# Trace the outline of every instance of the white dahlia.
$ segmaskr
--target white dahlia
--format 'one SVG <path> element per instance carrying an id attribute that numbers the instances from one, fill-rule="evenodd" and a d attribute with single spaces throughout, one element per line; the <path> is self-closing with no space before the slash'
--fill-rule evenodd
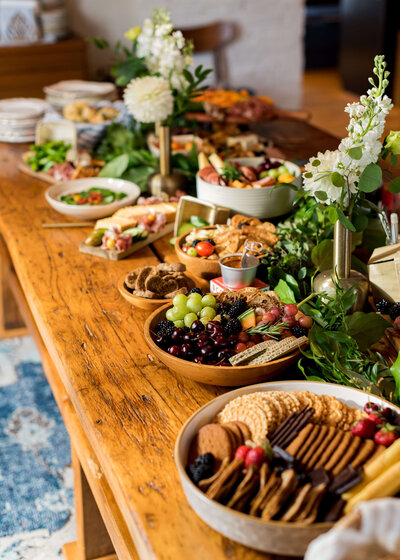
<path id="1" fill-rule="evenodd" d="M 124 92 L 124 101 L 129 110 L 136 120 L 144 123 L 163 122 L 172 114 L 174 101 L 169 81 L 161 77 L 147 76 L 146 77 L 133 79 L 127 86 Z"/>

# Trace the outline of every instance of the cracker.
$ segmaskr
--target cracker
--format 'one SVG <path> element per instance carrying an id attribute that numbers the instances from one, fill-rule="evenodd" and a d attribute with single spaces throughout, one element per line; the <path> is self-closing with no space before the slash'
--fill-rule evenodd
<path id="1" fill-rule="evenodd" d="M 250 429 L 253 441 L 259 443 L 264 440 L 268 431 L 268 421 L 264 411 L 257 403 L 257 397 L 253 397 L 251 394 L 240 397 L 228 403 L 225 407 L 219 414 L 217 418 L 220 423 L 224 423 L 238 420 L 245 423 Z"/>

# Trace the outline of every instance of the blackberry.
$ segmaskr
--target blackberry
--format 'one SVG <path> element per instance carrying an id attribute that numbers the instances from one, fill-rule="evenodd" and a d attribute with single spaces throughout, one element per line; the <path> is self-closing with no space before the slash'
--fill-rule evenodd
<path id="1" fill-rule="evenodd" d="M 297 338 L 299 338 L 303 336 L 307 336 L 308 334 L 308 329 L 299 325 L 296 325 L 291 328 L 291 333 Z"/>
<path id="2" fill-rule="evenodd" d="M 197 288 L 195 287 L 190 290 L 189 294 L 197 293 L 203 296 L 204 295 L 203 291 L 199 288 Z"/>
<path id="3" fill-rule="evenodd" d="M 400 317 L 400 302 L 397 302 L 392 305 L 389 310 L 389 315 L 392 321 L 396 321 L 395 320 L 399 315 Z"/>
<path id="4" fill-rule="evenodd" d="M 192 247 L 193 247 L 195 248 L 197 244 L 201 242 L 201 240 L 197 239 L 192 242 Z"/>
<path id="5" fill-rule="evenodd" d="M 236 318 L 231 318 L 224 327 L 224 331 L 226 335 L 237 334 L 242 331 L 242 326 L 240 321 Z"/>
<path id="6" fill-rule="evenodd" d="M 393 304 L 384 299 L 381 299 L 376 305 L 378 312 L 386 314 L 388 313 Z"/>
<path id="7" fill-rule="evenodd" d="M 228 315 L 232 318 L 238 317 L 240 315 L 248 308 L 247 303 L 245 299 L 237 299 L 232 305 Z"/>
<path id="8" fill-rule="evenodd" d="M 159 336 L 164 334 L 168 336 L 171 336 L 172 332 L 175 330 L 175 326 L 173 322 L 168 320 L 163 320 L 158 323 L 156 327 L 156 332 Z"/>
<path id="9" fill-rule="evenodd" d="M 230 304 L 226 302 L 222 303 L 219 303 L 217 307 L 217 314 L 222 316 L 226 315 L 230 315 L 231 304 Z"/>
<path id="10" fill-rule="evenodd" d="M 201 480 L 209 478 L 214 475 L 213 474 L 213 467 L 209 465 L 199 464 L 201 465 L 195 465 L 193 470 L 192 468 L 192 481 L 197 485 Z"/>
<path id="11" fill-rule="evenodd" d="M 216 245 L 215 241 L 212 239 L 206 239 L 204 240 L 214 246 Z"/>
<path id="12" fill-rule="evenodd" d="M 196 458 L 195 463 L 196 467 L 200 465 L 206 465 L 212 467 L 214 466 L 214 455 L 211 453 L 206 453 Z"/>

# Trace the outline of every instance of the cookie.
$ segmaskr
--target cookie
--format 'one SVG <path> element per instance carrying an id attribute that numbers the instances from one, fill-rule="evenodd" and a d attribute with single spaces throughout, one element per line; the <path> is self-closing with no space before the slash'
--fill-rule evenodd
<path id="1" fill-rule="evenodd" d="M 206 453 L 211 453 L 215 459 L 215 468 L 218 468 L 224 458 L 233 456 L 234 448 L 231 435 L 219 424 L 209 424 L 204 426 L 203 426 L 192 440 L 189 452 L 189 463 L 193 463 L 197 457 Z"/>

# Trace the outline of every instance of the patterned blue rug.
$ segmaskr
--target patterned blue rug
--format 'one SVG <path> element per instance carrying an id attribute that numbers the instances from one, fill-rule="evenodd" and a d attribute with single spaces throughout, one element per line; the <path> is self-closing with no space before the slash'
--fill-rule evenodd
<path id="1" fill-rule="evenodd" d="M 62 544 L 75 539 L 73 512 L 72 474 L 69 438 L 41 366 L 40 358 L 30 337 L 0 341 L 0 560 L 55 560 L 62 557 L 60 551 Z"/>

